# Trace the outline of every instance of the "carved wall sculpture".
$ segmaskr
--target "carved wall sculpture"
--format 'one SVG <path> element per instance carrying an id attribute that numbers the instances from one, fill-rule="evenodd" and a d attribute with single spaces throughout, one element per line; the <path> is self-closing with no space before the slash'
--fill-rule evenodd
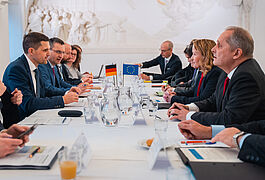
<path id="1" fill-rule="evenodd" d="M 26 33 L 33 31 L 42 32 L 50 37 L 58 37 L 70 43 L 79 44 L 84 47 L 105 49 L 110 48 L 135 48 L 148 47 L 153 48 L 166 39 L 172 39 L 176 37 L 181 33 L 190 30 L 190 26 L 206 16 L 208 11 L 215 6 L 217 1 L 213 0 L 149 0 L 145 1 L 131 0 L 116 0 L 112 1 L 106 0 L 61 0 L 56 1 L 48 0 L 34 0 L 28 6 L 29 12 L 28 12 Z M 238 19 L 244 17 L 246 26 L 249 27 L 249 15 L 252 5 L 252 0 L 233 0 L 234 4 L 239 6 L 241 14 Z M 136 12 L 141 13 L 140 17 Z M 158 25 L 152 23 L 156 21 Z M 123 6 L 126 11 L 121 9 Z M 180 42 L 181 46 L 184 43 Z"/>

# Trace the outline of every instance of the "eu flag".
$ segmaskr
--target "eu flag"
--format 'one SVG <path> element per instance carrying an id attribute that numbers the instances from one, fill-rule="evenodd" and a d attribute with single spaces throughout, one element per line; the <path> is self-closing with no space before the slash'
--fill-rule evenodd
<path id="1" fill-rule="evenodd" d="M 139 69 L 138 65 L 128 64 L 123 64 L 123 75 L 138 75 L 138 69 Z"/>

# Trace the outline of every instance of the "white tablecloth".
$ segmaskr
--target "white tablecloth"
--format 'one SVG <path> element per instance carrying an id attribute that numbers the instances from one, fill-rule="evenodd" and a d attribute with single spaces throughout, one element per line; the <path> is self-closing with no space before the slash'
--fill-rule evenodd
<path id="1" fill-rule="evenodd" d="M 139 146 L 137 141 L 154 137 L 153 117 L 148 117 L 147 111 L 145 114 L 147 125 L 122 125 L 119 127 L 104 127 L 100 121 L 92 124 L 85 124 L 84 116 L 77 118 L 71 118 L 69 125 L 40 125 L 30 137 L 30 141 L 27 145 L 56 145 L 71 146 L 75 140 L 80 135 L 81 131 L 85 134 L 92 151 L 92 158 L 88 165 L 88 168 L 79 175 L 78 175 L 77 179 L 158 179 L 194 179 L 189 168 L 188 168 L 183 164 L 174 148 L 167 149 L 168 157 L 171 163 L 172 167 L 164 169 L 160 169 L 150 170 L 148 167 L 147 157 L 148 149 Z M 58 162 L 56 161 L 51 170 L 1 170 L 1 174 L 0 179 L 10 180 L 11 179 L 23 179 L 27 180 L 36 179 L 40 179 L 51 180 L 60 179 L 60 174 Z M 167 133 L 167 139 L 176 144 L 179 139 L 183 139 L 183 137 L 178 130 L 177 126 L 177 122 L 170 121 Z M 58 117 L 58 111 L 62 109 L 55 109 L 51 110 L 46 110 L 38 111 L 27 119 L 32 119 L 40 117 L 51 118 Z M 163 118 L 167 118 L 165 109 L 158 111 L 158 115 Z M 76 106 L 68 107 L 65 109 L 73 109 L 82 110 L 82 107 L 78 107 Z M 155 89 L 150 90 L 155 92 Z M 164 153 L 162 150 L 160 153 Z"/>

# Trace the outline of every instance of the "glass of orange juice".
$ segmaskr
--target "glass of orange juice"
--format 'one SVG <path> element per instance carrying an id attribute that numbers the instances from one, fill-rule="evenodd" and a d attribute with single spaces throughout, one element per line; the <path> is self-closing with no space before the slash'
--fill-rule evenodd
<path id="1" fill-rule="evenodd" d="M 67 149 L 65 149 L 61 151 L 58 153 L 59 164 L 60 166 L 61 178 L 63 180 L 75 180 L 76 176 L 78 161 L 78 153 L 76 152 L 70 151 L 72 152 L 68 153 Z"/>

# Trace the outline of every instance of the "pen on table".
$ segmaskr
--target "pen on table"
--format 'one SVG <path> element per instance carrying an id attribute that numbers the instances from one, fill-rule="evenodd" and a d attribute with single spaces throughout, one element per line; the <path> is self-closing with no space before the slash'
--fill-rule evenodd
<path id="1" fill-rule="evenodd" d="M 39 153 L 40 147 L 37 147 L 29 156 L 29 158 L 32 158 L 38 151 Z"/>
<path id="2" fill-rule="evenodd" d="M 67 117 L 64 117 L 63 122 L 62 120 L 62 124 L 66 121 Z"/>
<path id="3" fill-rule="evenodd" d="M 213 143 L 209 141 L 181 141 L 181 144 L 217 144 L 215 142 Z"/>
<path id="4" fill-rule="evenodd" d="M 156 115 L 155 116 L 156 118 L 161 119 L 162 119 L 162 118 Z"/>
<path id="5" fill-rule="evenodd" d="M 181 141 L 181 144 L 185 144 L 196 143 L 206 143 L 208 141 L 194 141 L 190 140 L 192 141 Z"/>

